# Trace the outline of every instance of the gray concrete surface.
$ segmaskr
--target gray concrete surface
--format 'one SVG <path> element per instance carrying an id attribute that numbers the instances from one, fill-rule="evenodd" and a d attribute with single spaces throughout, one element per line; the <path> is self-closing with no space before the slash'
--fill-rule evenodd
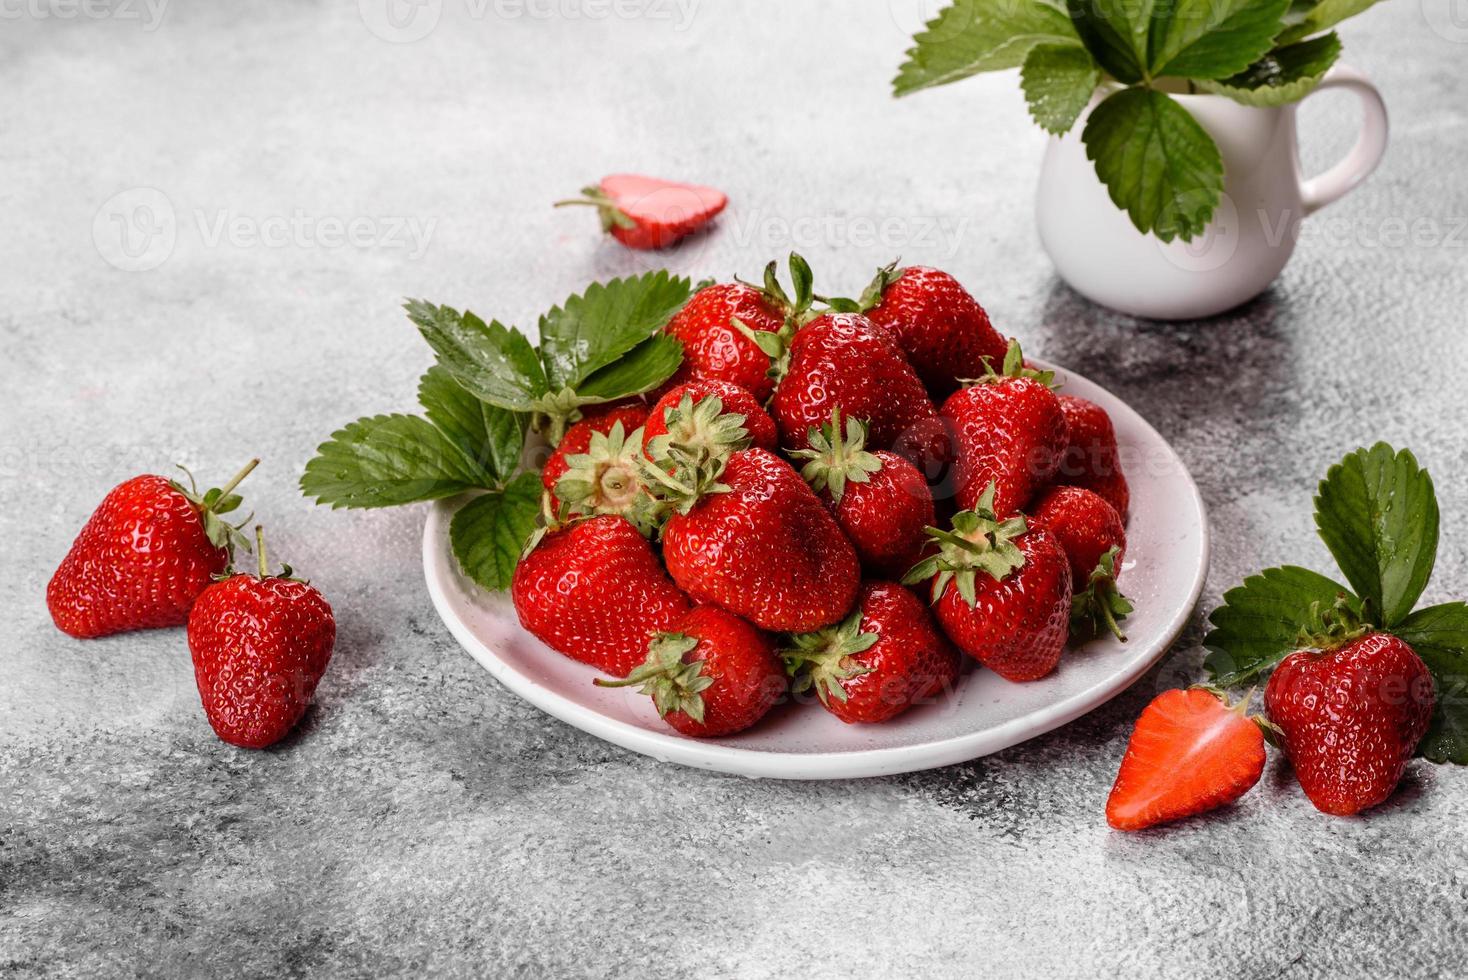
<path id="1" fill-rule="evenodd" d="M 1461 3 L 1407 0 L 1376 9 L 1344 29 L 1348 59 L 1377 78 L 1394 113 L 1394 143 L 1379 174 L 1311 225 L 1290 270 L 1266 297 L 1214 322 L 1162 326 L 1092 308 L 1058 283 L 1039 247 L 1030 211 L 1041 142 L 1009 74 L 893 103 L 886 87 L 922 4 L 695 0 L 582 6 L 577 0 L 443 1 L 439 21 L 384 21 L 382 0 L 101 6 L 10 0 L 0 4 L 0 434 L 4 576 L 0 580 L 0 975 L 388 974 L 760 976 L 1429 975 L 1460 968 L 1468 877 L 1468 773 L 1418 762 L 1392 804 L 1360 820 L 1317 815 L 1274 759 L 1258 789 L 1225 813 L 1140 837 L 1109 833 L 1101 809 L 1134 716 L 1156 689 L 1195 676 L 1204 613 L 1244 574 L 1282 560 L 1324 565 L 1309 519 L 1312 484 L 1342 452 L 1381 437 L 1414 448 L 1438 478 L 1444 538 L 1431 599 L 1461 596 L 1468 565 L 1463 289 L 1468 282 L 1468 138 Z M 1145 413 L 1191 465 L 1213 514 L 1215 555 L 1201 607 L 1165 665 L 1107 707 L 1051 735 L 969 765 L 897 778 L 823 784 L 758 782 L 662 766 L 554 722 L 502 689 L 456 647 L 429 607 L 418 557 L 422 512 L 330 513 L 302 500 L 294 482 L 314 447 L 340 421 L 412 404 L 415 379 L 430 358 L 396 304 L 419 294 L 519 323 L 589 280 L 646 268 L 647 260 L 597 239 L 590 215 L 546 206 L 608 170 L 681 174 L 726 188 L 734 203 L 717 232 L 657 261 L 697 275 L 755 274 L 765 259 L 799 247 L 829 287 L 850 291 L 892 255 L 949 267 L 1033 350 L 1100 380 Z M 336 607 L 341 631 L 334 664 L 300 733 L 272 752 L 237 752 L 214 739 L 199 708 L 181 630 L 75 643 L 52 629 L 43 584 L 103 491 L 126 476 L 182 463 L 220 479 L 254 453 L 266 460 L 246 488 L 281 554 L 314 578 Z M 1323 96 L 1303 111 L 1307 166 L 1317 169 L 1345 150 L 1355 119 L 1348 96 Z"/>

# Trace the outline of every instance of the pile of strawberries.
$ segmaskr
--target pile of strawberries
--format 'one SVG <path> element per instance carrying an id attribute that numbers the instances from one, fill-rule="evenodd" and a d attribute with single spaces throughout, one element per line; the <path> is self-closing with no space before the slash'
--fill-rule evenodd
<path id="1" fill-rule="evenodd" d="M 248 519 L 232 526 L 225 516 L 239 507 L 242 499 L 232 492 L 260 461 L 253 460 L 223 487 L 202 493 L 156 474 L 130 478 L 110 491 L 81 530 L 47 586 L 47 604 L 56 627 L 75 638 L 91 639 L 131 630 L 186 625 L 198 689 L 207 718 L 220 739 L 243 748 L 264 748 L 284 738 L 304 716 L 331 656 L 336 630 L 332 609 L 318 590 L 293 576 L 289 564 L 270 574 L 261 527 L 255 527 L 256 575 L 233 570 L 234 550 L 250 546 L 241 531 Z"/>
<path id="2" fill-rule="evenodd" d="M 542 470 L 547 516 L 513 574 L 512 597 L 522 625 L 549 646 L 617 678 L 600 683 L 641 686 L 668 725 L 691 736 L 723 736 L 752 726 L 789 692 L 811 692 L 845 722 L 882 722 L 952 687 L 966 655 L 1009 681 L 1034 681 L 1054 671 L 1073 631 L 1121 633 L 1116 621 L 1131 610 L 1115 586 L 1123 562 L 1129 497 L 1111 421 L 1098 405 L 1053 391 L 1051 375 L 1024 363 L 1018 344 L 996 332 L 983 308 L 951 275 L 929 267 L 883 268 L 858 300 L 817 297 L 807 263 L 792 254 L 788 292 L 770 263 L 762 287 L 735 281 L 702 287 L 664 328 L 684 347 L 678 374 L 652 394 L 590 409 L 567 432 Z"/>

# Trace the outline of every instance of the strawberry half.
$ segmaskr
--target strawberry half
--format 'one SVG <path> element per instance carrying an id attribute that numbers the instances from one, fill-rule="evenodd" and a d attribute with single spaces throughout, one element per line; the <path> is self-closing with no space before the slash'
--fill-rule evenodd
<path id="1" fill-rule="evenodd" d="M 1230 707 L 1208 689 L 1164 691 L 1145 708 L 1136 724 L 1106 806 L 1107 822 L 1116 830 L 1133 831 L 1201 813 L 1236 801 L 1259 781 L 1266 759 L 1262 728 L 1244 713 L 1244 703 Z"/>
<path id="2" fill-rule="evenodd" d="M 676 182 L 636 175 L 615 174 L 604 177 L 597 186 L 582 188 L 582 198 L 559 201 L 555 206 L 585 205 L 597 207 L 603 230 L 628 247 L 636 249 L 660 249 L 670 246 L 708 223 L 726 207 L 727 195 L 711 187 Z"/>

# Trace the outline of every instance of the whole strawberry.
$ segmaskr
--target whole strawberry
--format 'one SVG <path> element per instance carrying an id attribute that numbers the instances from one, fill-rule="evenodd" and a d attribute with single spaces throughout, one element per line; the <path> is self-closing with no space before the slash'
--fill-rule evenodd
<path id="1" fill-rule="evenodd" d="M 662 528 L 663 558 L 675 583 L 697 601 L 715 603 L 770 631 L 808 631 L 833 623 L 849 612 L 859 585 L 859 564 L 855 552 L 826 508 L 788 463 L 768 451 L 752 448 L 733 453 L 723 468 L 702 472 L 686 465 L 675 465 L 663 488 L 668 504 L 676 509 Z M 664 473 L 657 465 L 648 467 L 653 474 Z"/>
<path id="2" fill-rule="evenodd" d="M 625 434 L 629 434 L 643 426 L 648 416 L 648 406 L 637 401 L 609 406 L 594 406 L 586 411 L 582 419 L 568 428 L 541 470 L 542 483 L 546 490 L 553 493 L 558 482 L 568 469 L 570 457 L 587 453 L 595 434 L 607 435 L 619 422 Z"/>
<path id="3" fill-rule="evenodd" d="M 923 385 L 890 332 L 857 313 L 825 313 L 798 331 L 791 343 L 789 367 L 779 382 L 771 407 L 785 446 L 794 450 L 809 449 L 809 432 L 827 422 L 836 408 L 845 416 L 862 420 L 868 425 L 868 444 L 874 448 L 891 449 L 913 462 L 927 475 L 938 476 L 952 456 L 948 435 Z"/>
<path id="4" fill-rule="evenodd" d="M 599 686 L 617 687 L 641 684 L 641 692 L 651 696 L 662 719 L 679 732 L 696 737 L 717 737 L 736 733 L 754 725 L 770 710 L 787 688 L 786 676 L 771 638 L 735 615 L 714 606 L 696 606 L 669 631 L 656 634 L 649 645 L 646 660 L 621 681 L 595 680 Z"/>
<path id="5" fill-rule="evenodd" d="M 294 577 L 288 564 L 277 577 L 268 574 L 265 547 L 257 527 L 258 575 L 237 573 L 206 588 L 189 615 L 187 634 L 201 700 L 211 727 L 222 740 L 243 748 L 265 748 L 286 736 L 304 715 L 331 657 L 337 629 L 330 605 L 317 589 Z"/>
<path id="6" fill-rule="evenodd" d="M 240 531 L 221 517 L 239 507 L 240 498 L 232 492 L 259 462 L 254 459 L 221 489 L 212 489 L 201 495 L 161 476 L 145 475 L 126 481 L 110 491 L 85 524 L 47 586 L 47 605 L 57 628 L 77 638 L 94 638 L 128 630 L 183 625 L 196 599 L 228 565 Z"/>
<path id="7" fill-rule="evenodd" d="M 598 515 L 613 515 L 622 517 L 634 524 L 644 536 L 650 536 L 661 521 L 661 510 L 648 491 L 644 451 L 644 428 L 638 428 L 629 433 L 624 432 L 622 421 L 615 421 L 608 433 L 592 432 L 586 451 L 564 457 L 565 468 L 546 504 L 563 512 L 557 518 L 570 518 Z"/>
<path id="8" fill-rule="evenodd" d="M 1067 440 L 1067 423 L 1056 394 L 1049 388 L 1049 375 L 1025 369 L 1019 345 L 1012 342 L 1001 372 L 994 372 L 947 398 L 941 413 L 951 431 L 958 452 L 953 482 L 959 507 L 973 509 L 979 497 L 991 483 L 997 487 L 993 507 L 1001 517 L 1019 512 L 1054 475 Z"/>
<path id="9" fill-rule="evenodd" d="M 944 397 L 959 387 L 959 379 L 980 377 L 985 372 L 985 358 L 998 365 L 1005 356 L 1008 341 L 995 330 L 982 306 L 948 272 L 916 265 L 897 270 L 895 263 L 880 270 L 860 301 L 869 319 L 892 332 L 919 376 L 936 399 Z"/>
<path id="10" fill-rule="evenodd" d="M 794 689 L 799 692 L 814 688 L 824 708 L 846 723 L 876 723 L 889 720 L 919 702 L 943 691 L 957 680 L 961 664 L 960 654 L 935 626 L 924 604 L 900 584 L 876 581 L 864 584 L 857 600 L 857 608 L 838 625 L 792 637 L 783 654 L 788 669 L 795 678 Z"/>
<path id="11" fill-rule="evenodd" d="M 660 436 L 666 436 L 687 450 L 713 456 L 740 442 L 730 435 L 736 429 L 741 429 L 748 444 L 773 451 L 778 446 L 778 433 L 774 422 L 755 398 L 747 390 L 729 382 L 714 380 L 700 380 L 677 385 L 665 393 L 651 409 L 645 429 L 644 442 L 649 445 Z"/>
<path id="12" fill-rule="evenodd" d="M 649 637 L 667 629 L 689 609 L 688 599 L 669 580 L 647 540 L 627 519 L 609 514 L 547 528 L 515 568 L 510 591 L 521 625 L 552 649 L 621 678 L 645 659 Z"/>
<path id="13" fill-rule="evenodd" d="M 1053 534 L 1068 558 L 1073 576 L 1072 630 L 1098 635 L 1104 628 L 1121 640 L 1127 639 L 1116 621 L 1134 611 L 1131 603 L 1118 591 L 1116 580 L 1124 560 L 1126 541 L 1124 524 L 1111 505 L 1094 492 L 1080 487 L 1056 486 L 1044 492 L 1033 505 L 1030 517 L 1031 525 L 1046 528 Z"/>
<path id="14" fill-rule="evenodd" d="M 603 229 L 629 248 L 640 249 L 660 249 L 670 246 L 708 223 L 725 208 L 728 199 L 724 193 L 711 187 L 676 182 L 636 175 L 614 174 L 603 178 L 599 185 L 583 188 L 581 198 L 557 202 L 556 206 L 585 205 L 597 207 Z"/>
<path id="15" fill-rule="evenodd" d="M 1029 527 L 1024 517 L 1016 515 L 1000 521 L 993 510 L 994 486 L 989 486 L 973 509 L 954 516 L 951 531 L 932 531 L 940 550 L 914 567 L 903 580 L 910 584 L 930 581 L 939 624 L 959 648 L 1002 677 L 1014 681 L 1036 680 L 1055 670 L 1067 639 L 1073 580 L 1065 553 L 1047 529 Z"/>
<path id="16" fill-rule="evenodd" d="M 1113 423 L 1106 411 L 1096 404 L 1077 396 L 1061 394 L 1057 396 L 1067 421 L 1067 440 L 1054 476 L 1056 482 L 1089 488 L 1111 503 L 1124 524 L 1128 517 L 1130 498 L 1128 484 L 1122 471 L 1118 446 Z"/>
<path id="17" fill-rule="evenodd" d="M 1407 643 L 1387 633 L 1368 633 L 1334 649 L 1301 651 L 1290 655 L 1275 670 L 1266 687 L 1265 701 L 1268 718 L 1278 729 L 1300 785 L 1317 809 L 1335 815 L 1351 815 L 1382 803 L 1392 794 L 1427 727 L 1434 705 L 1433 680 L 1425 665 Z"/>
<path id="18" fill-rule="evenodd" d="M 740 282 L 717 284 L 700 289 L 669 322 L 664 331 L 682 342 L 684 358 L 672 380 L 676 383 L 699 380 L 719 380 L 735 384 L 749 391 L 758 403 L 765 404 L 775 387 L 775 362 L 783 359 L 784 347 L 802 321 L 810 315 L 812 280 L 809 267 L 800 256 L 792 254 L 789 262 L 796 295 L 792 298 L 779 283 L 774 261 L 766 266 L 763 289 Z"/>
<path id="19" fill-rule="evenodd" d="M 794 452 L 792 456 L 807 460 L 800 474 L 832 509 L 840 526 L 855 547 L 863 567 L 882 576 L 900 577 L 918 560 L 928 540 L 925 530 L 936 522 L 933 498 L 920 472 L 904 458 L 887 450 L 865 451 L 866 426 L 853 417 L 842 420 L 838 406 L 827 424 L 809 435 L 809 449 Z"/>

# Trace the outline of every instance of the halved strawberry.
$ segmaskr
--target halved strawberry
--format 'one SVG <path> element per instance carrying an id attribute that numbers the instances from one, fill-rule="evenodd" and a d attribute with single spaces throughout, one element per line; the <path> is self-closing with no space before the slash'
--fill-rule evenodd
<path id="1" fill-rule="evenodd" d="M 668 247 L 703 226 L 723 210 L 727 203 L 727 196 L 715 188 L 628 174 L 614 174 L 603 178 L 599 185 L 583 188 L 582 198 L 559 201 L 555 206 L 588 205 L 598 208 L 603 231 L 611 234 L 624 245 L 636 249 L 658 249 Z"/>
<path id="2" fill-rule="evenodd" d="M 1191 816 L 1234 802 L 1258 782 L 1265 762 L 1264 738 L 1260 726 L 1244 713 L 1244 702 L 1230 707 L 1209 689 L 1166 690 L 1146 707 L 1137 722 L 1106 807 L 1107 821 L 1114 829 L 1132 831 Z"/>

